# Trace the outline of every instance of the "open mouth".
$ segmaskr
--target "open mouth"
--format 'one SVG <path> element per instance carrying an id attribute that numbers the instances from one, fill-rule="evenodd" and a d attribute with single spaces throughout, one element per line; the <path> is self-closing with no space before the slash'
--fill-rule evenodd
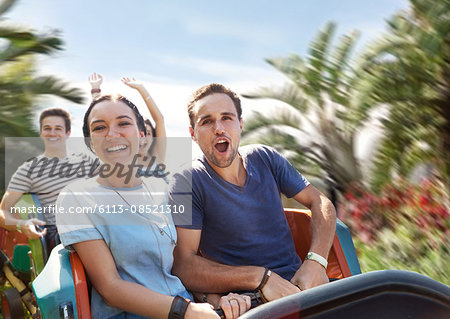
<path id="1" fill-rule="evenodd" d="M 229 146 L 229 142 L 227 140 L 223 139 L 219 139 L 214 146 L 219 153 L 223 153 L 226 152 Z"/>
<path id="2" fill-rule="evenodd" d="M 108 153 L 109 152 L 117 152 L 125 149 L 128 147 L 125 145 L 117 145 L 106 149 Z"/>
<path id="3" fill-rule="evenodd" d="M 59 138 L 55 137 L 51 138 L 47 138 L 47 140 L 51 142 L 55 142 L 59 140 Z"/>

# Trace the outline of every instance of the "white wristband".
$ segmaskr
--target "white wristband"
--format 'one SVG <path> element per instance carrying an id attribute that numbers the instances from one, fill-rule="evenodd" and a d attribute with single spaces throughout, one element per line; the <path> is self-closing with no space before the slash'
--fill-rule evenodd
<path id="1" fill-rule="evenodd" d="M 312 260 L 318 263 L 324 267 L 326 270 L 327 268 L 328 263 L 327 260 L 325 258 L 318 254 L 313 252 L 308 252 L 308 253 L 305 258 L 305 260 Z"/>

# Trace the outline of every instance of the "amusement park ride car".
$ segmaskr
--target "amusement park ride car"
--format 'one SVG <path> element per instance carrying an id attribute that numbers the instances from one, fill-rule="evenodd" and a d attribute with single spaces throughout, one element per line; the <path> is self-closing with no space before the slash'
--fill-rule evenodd
<path id="1" fill-rule="evenodd" d="M 338 279 L 324 285 L 300 292 L 265 304 L 250 310 L 241 317 L 246 319 L 265 318 L 269 319 L 320 318 L 450 318 L 450 287 L 425 276 L 410 271 L 390 270 L 377 271 L 362 274 L 349 229 L 338 219 L 333 245 L 328 258 L 327 274 L 329 278 Z M 85 274 L 81 261 L 76 253 L 68 251 L 59 245 L 53 249 L 48 259 L 40 240 L 28 241 L 20 234 L 3 231 L 0 235 L 1 265 L 2 273 L 14 288 L 2 292 L 2 310 L 4 318 L 24 319 L 24 303 L 34 318 L 54 319 L 59 318 L 69 319 L 73 318 L 90 319 L 90 286 Z M 310 220 L 310 211 L 285 208 L 285 213 L 292 233 L 298 255 L 303 261 L 309 249 L 311 239 Z M 27 194 L 17 205 L 39 205 L 34 196 Z M 31 258 L 31 271 L 27 271 L 26 267 L 30 268 Z M 30 258 L 27 253 L 31 250 Z M 29 289 L 31 284 L 33 292 Z"/>

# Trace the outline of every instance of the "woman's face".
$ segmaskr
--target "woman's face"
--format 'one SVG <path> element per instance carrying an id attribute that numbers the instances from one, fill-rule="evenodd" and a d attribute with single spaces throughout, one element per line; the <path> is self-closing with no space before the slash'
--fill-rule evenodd
<path id="1" fill-rule="evenodd" d="M 132 109 L 124 103 L 120 101 L 103 101 L 94 106 L 89 116 L 88 121 L 91 138 L 91 146 L 93 150 L 102 162 L 110 164 L 121 163 L 125 164 L 130 163 L 139 150 L 139 140 L 144 137 L 144 133 L 139 130 L 136 117 Z"/>
<path id="2" fill-rule="evenodd" d="M 152 136 L 153 138 L 152 131 L 152 127 L 150 125 L 146 124 L 145 125 L 147 133 L 147 137 L 151 138 Z"/>
<path id="3" fill-rule="evenodd" d="M 147 124 L 145 124 L 147 135 L 141 140 L 140 149 L 140 155 L 143 156 L 147 156 L 148 151 L 153 141 L 152 130 L 151 126 Z"/>

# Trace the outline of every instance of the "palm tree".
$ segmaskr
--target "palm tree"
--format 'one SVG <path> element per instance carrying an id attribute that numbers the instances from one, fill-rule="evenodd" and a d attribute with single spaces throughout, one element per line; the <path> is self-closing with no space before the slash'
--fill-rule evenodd
<path id="1" fill-rule="evenodd" d="M 81 90 L 71 87 L 66 83 L 52 76 L 35 77 L 35 55 L 40 54 L 49 55 L 62 49 L 63 42 L 55 32 L 48 35 L 40 35 L 30 29 L 15 27 L 7 24 L 3 16 L 18 0 L 5 0 L 0 3 L 0 37 L 5 43 L 0 49 L 0 96 L 0 132 L 3 137 L 13 136 L 17 137 L 24 136 L 38 136 L 34 129 L 33 112 L 38 97 L 44 95 L 57 96 L 76 103 L 81 103 L 83 99 Z M 4 138 L 0 143 L 1 166 L 4 167 Z M 0 177 L 2 185 L 4 180 L 3 169 Z M 4 188 L 0 186 L 0 190 L 3 194 Z"/>
<path id="2" fill-rule="evenodd" d="M 389 103 L 391 112 L 389 118 L 385 120 L 386 136 L 381 146 L 376 167 L 378 172 L 394 172 L 404 175 L 408 175 L 418 162 L 431 162 L 441 169 L 441 175 L 449 186 L 450 178 L 450 0 L 437 1 L 431 0 L 410 0 L 411 7 L 409 11 L 399 13 L 388 21 L 389 31 L 386 36 L 371 47 L 367 55 L 365 68 L 370 75 L 367 79 L 372 85 L 372 96 L 378 103 Z M 388 174 L 378 174 L 377 186 L 383 184 Z"/>
<path id="3" fill-rule="evenodd" d="M 284 102 L 274 107 L 271 113 L 256 112 L 245 124 L 242 139 L 244 144 L 257 142 L 271 145 L 280 151 L 304 174 L 319 178 L 327 185 L 332 197 L 335 191 L 343 192 L 353 184 L 363 184 L 363 179 L 360 164 L 355 155 L 355 136 L 367 117 L 368 106 L 364 96 L 367 90 L 357 85 L 360 73 L 350 66 L 351 52 L 358 36 L 356 32 L 343 36 L 333 48 L 332 42 L 335 24 L 329 22 L 311 43 L 308 58 L 303 58 L 295 54 L 281 58 L 268 59 L 267 62 L 283 73 L 289 79 L 280 87 L 269 87 L 261 88 L 254 93 L 242 94 L 248 98 L 267 98 Z"/>

